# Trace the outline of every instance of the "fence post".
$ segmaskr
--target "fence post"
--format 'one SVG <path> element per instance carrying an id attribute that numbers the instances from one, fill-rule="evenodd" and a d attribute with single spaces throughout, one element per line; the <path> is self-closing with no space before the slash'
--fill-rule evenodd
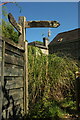
<path id="1" fill-rule="evenodd" d="M 80 72 L 76 72 L 76 107 L 78 115 L 80 115 Z"/>
<path id="2" fill-rule="evenodd" d="M 28 55 L 27 50 L 28 42 L 26 40 L 26 31 L 25 26 L 26 18 L 24 16 L 20 16 L 22 17 L 19 17 L 19 22 L 18 20 L 19 23 L 22 27 L 22 33 L 20 34 L 19 32 L 19 44 L 22 48 L 23 46 L 25 51 L 24 54 L 24 88 L 23 99 L 24 97 L 23 102 L 24 114 L 28 113 L 28 57 L 27 53 Z"/>
<path id="3" fill-rule="evenodd" d="M 24 74 L 25 82 L 24 80 L 25 84 L 25 94 L 24 92 L 25 96 L 25 112 L 28 113 L 28 47 L 27 49 L 28 45 L 28 43 L 29 42 L 25 41 L 25 49 L 24 60 L 25 62 L 24 67 L 25 73 Z"/>

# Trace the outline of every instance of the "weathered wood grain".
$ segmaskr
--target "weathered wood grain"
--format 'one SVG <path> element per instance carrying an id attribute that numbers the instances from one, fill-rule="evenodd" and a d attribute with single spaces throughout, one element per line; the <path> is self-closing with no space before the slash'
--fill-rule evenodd
<path id="1" fill-rule="evenodd" d="M 2 47 L 0 47 L 0 58 L 2 55 Z"/>
<path id="2" fill-rule="evenodd" d="M 17 104 L 22 110 L 23 108 L 23 98 L 17 100 L 15 100 L 14 103 L 17 107 Z"/>
<path id="3" fill-rule="evenodd" d="M 2 47 L 2 40 L 0 38 L 0 47 Z"/>
<path id="4" fill-rule="evenodd" d="M 23 108 L 23 98 L 21 97 L 22 93 L 20 92 L 21 95 L 20 96 L 18 92 L 18 94 L 13 94 L 13 97 L 11 94 L 10 97 L 11 99 L 9 101 L 6 99 L 3 100 L 3 105 L 4 105 L 3 109 L 4 111 L 7 107 L 7 109 L 12 108 L 13 104 L 15 105 L 15 108 L 18 104 L 21 108 L 22 110 Z M 8 106 L 8 107 L 5 106 L 9 105 Z"/>
<path id="5" fill-rule="evenodd" d="M 19 18 L 18 22 L 22 27 L 22 34 L 19 34 L 19 42 L 18 42 L 20 46 L 24 47 L 24 42 L 26 39 L 26 31 L 25 27 L 26 17 L 22 16 L 20 17 Z"/>
<path id="6" fill-rule="evenodd" d="M 5 53 L 6 54 L 17 57 L 18 58 L 22 58 L 23 60 L 23 56 L 21 56 L 9 50 L 6 50 Z"/>
<path id="7" fill-rule="evenodd" d="M 1 65 L 1 61 L 0 64 L 0 83 L 1 81 L 1 70 L 2 72 Z"/>
<path id="8" fill-rule="evenodd" d="M 7 81 L 12 81 L 17 79 L 20 80 L 24 77 L 22 76 L 4 76 L 4 79 Z"/>
<path id="9" fill-rule="evenodd" d="M 24 103 L 25 113 L 28 113 L 28 47 L 27 49 L 28 45 L 28 43 L 29 42 L 25 41 L 25 47 L 24 60 L 25 61 L 24 64 Z"/>
<path id="10" fill-rule="evenodd" d="M 8 15 L 9 22 L 15 27 L 15 29 L 20 33 L 22 33 L 22 27 L 18 24 L 10 12 Z"/>
<path id="11" fill-rule="evenodd" d="M 14 101 L 16 100 L 23 99 L 23 88 L 18 88 L 20 89 L 15 89 L 9 90 L 9 96 L 13 96 L 12 97 Z"/>
<path id="12" fill-rule="evenodd" d="M 22 56 L 23 56 L 24 50 L 21 50 L 7 43 L 6 43 L 5 47 L 6 49 L 7 50 L 11 52 L 12 52 L 13 55 L 14 53 L 19 55 Z M 8 51 L 6 51 L 6 52 L 7 52 Z"/>
<path id="13" fill-rule="evenodd" d="M 11 98 L 9 102 L 6 98 L 3 100 L 4 109 L 8 103 L 9 105 L 10 106 L 6 109 L 11 109 L 13 107 L 13 103 L 16 107 L 18 104 L 21 108 L 22 110 L 23 108 L 23 98 L 22 98 L 15 100 L 13 98 L 13 96 L 11 97 L 12 99 Z M 13 102 L 14 100 L 14 104 Z"/>
<path id="14" fill-rule="evenodd" d="M 58 21 L 26 21 L 25 25 L 26 23 L 25 27 L 27 28 L 40 27 L 50 27 L 55 28 L 61 25 L 60 24 Z"/>
<path id="15" fill-rule="evenodd" d="M 4 107 L 7 103 L 8 105 L 8 101 L 4 96 L 3 101 L 3 102 Z M 3 108 L 3 110 L 4 110 L 4 109 Z"/>
<path id="16" fill-rule="evenodd" d="M 5 54 L 5 63 L 8 63 L 13 65 L 24 66 L 24 62 L 22 57 L 17 57 L 7 54 Z"/>
<path id="17" fill-rule="evenodd" d="M 15 82 L 13 81 L 17 82 L 15 81 L 20 81 L 22 85 L 23 81 L 23 75 L 22 77 L 16 76 L 18 77 L 14 76 L 4 76 L 4 80 L 8 82 L 9 85 L 13 83 Z M 6 84 L 7 84 L 7 83 L 6 82 Z"/>
<path id="18" fill-rule="evenodd" d="M 23 98 L 17 100 L 16 101 L 15 99 L 14 104 L 19 105 L 17 104 L 23 103 Z"/>
<path id="19" fill-rule="evenodd" d="M 3 118 L 6 118 L 6 110 L 3 110 L 2 114 Z"/>
<path id="20" fill-rule="evenodd" d="M 24 72 L 24 52 L 25 50 L 21 47 L 9 40 L 8 42 L 6 38 L 5 40 L 2 40 L 3 50 L 0 44 L 0 56 L 2 55 L 2 57 L 0 57 L 0 63 L 2 62 L 3 63 L 2 65 L 3 70 L 2 68 L 1 70 L 0 68 L 0 72 L 2 75 L 3 73 L 3 77 L 2 78 L 0 74 L 0 79 L 3 80 L 4 83 L 2 83 L 4 87 L 4 92 L 6 93 L 3 93 L 7 95 L 3 97 L 6 98 L 2 101 L 2 99 L 0 100 L 3 102 L 3 106 L 5 106 L 8 104 L 9 104 L 9 105 L 6 110 L 5 107 L 4 107 L 3 113 L 5 117 L 4 118 L 8 117 L 10 112 L 12 112 L 12 107 L 13 101 L 16 107 L 16 105 L 18 106 L 19 104 L 22 110 L 22 114 L 24 109 L 23 104 L 23 94 L 24 88 L 23 90 Z M 1 71 L 2 69 L 3 72 L 1 73 Z M 8 111 L 7 113 L 5 112 Z M 2 53 L 3 51 L 3 55 Z M 1 86 L 1 82 L 0 84 Z M 3 59 L 3 62 L 2 61 Z"/>
<path id="21" fill-rule="evenodd" d="M 18 44 L 12 41 L 11 39 L 3 37 L 0 36 L 0 38 L 3 42 L 4 41 L 9 44 L 16 48 L 21 49 L 19 50 L 24 50 L 24 47 L 22 47 Z"/>
<path id="22" fill-rule="evenodd" d="M 28 96 L 27 96 L 28 91 L 26 91 L 28 87 L 27 81 L 28 81 L 28 73 L 27 72 L 28 72 L 28 69 L 26 65 L 27 64 L 27 58 L 26 57 L 27 57 L 27 44 L 26 44 L 26 29 L 25 29 L 26 18 L 24 17 L 23 16 L 19 17 L 18 23 L 22 26 L 22 34 L 19 34 L 19 43 L 21 46 L 24 46 L 24 50 L 26 51 L 24 52 L 24 82 L 23 83 L 24 83 L 23 99 L 24 98 L 23 105 L 24 106 L 24 114 L 28 113 Z M 27 68 L 27 69 L 26 68 Z M 27 71 L 26 71 L 27 70 Z"/>
<path id="23" fill-rule="evenodd" d="M 23 86 L 23 79 L 21 79 L 20 76 L 18 80 L 17 78 L 11 81 L 11 80 L 7 81 L 3 80 L 7 83 L 6 84 L 5 88 L 9 90 L 10 89 L 22 88 Z"/>
<path id="24" fill-rule="evenodd" d="M 23 76 L 23 71 L 22 67 L 14 65 L 9 64 L 5 64 L 4 70 L 5 72 L 4 71 L 4 76 Z"/>
<path id="25" fill-rule="evenodd" d="M 5 119 L 9 119 L 11 115 L 12 117 L 13 115 L 13 105 L 9 104 L 11 105 L 6 109 L 3 110 L 3 116 Z"/>

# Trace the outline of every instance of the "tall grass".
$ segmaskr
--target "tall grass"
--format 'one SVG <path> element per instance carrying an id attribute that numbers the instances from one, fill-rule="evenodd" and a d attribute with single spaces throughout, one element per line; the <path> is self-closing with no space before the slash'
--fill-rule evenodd
<path id="1" fill-rule="evenodd" d="M 66 99 L 70 99 L 75 101 L 75 73 L 78 69 L 77 64 L 77 62 L 72 59 L 65 56 L 61 56 L 61 57 L 56 54 L 49 55 L 47 56 L 42 54 L 39 48 L 29 46 L 28 49 L 28 60 L 29 66 L 28 64 L 29 78 L 29 113 L 29 117 L 36 118 L 48 118 L 53 117 L 53 119 L 56 115 L 57 113 L 57 116 L 61 116 L 66 111 L 62 111 L 62 109 L 60 109 L 60 107 L 58 103 L 65 100 Z"/>

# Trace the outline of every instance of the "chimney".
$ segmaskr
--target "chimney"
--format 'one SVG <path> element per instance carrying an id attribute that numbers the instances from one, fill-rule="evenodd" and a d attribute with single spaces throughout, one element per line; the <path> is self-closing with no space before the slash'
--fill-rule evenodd
<path id="1" fill-rule="evenodd" d="M 49 39 L 46 37 L 44 37 L 43 40 L 43 45 L 47 47 L 48 49 Z"/>

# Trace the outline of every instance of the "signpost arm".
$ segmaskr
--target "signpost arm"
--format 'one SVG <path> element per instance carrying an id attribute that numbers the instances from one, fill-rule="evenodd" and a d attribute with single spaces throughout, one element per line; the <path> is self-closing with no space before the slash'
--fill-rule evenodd
<path id="1" fill-rule="evenodd" d="M 19 33 L 22 33 L 22 27 L 17 23 L 15 19 L 11 13 L 9 13 L 8 16 L 9 21 Z"/>
<path id="2" fill-rule="evenodd" d="M 37 27 L 35 28 L 44 27 L 46 28 L 47 27 L 53 28 L 56 28 L 61 25 L 60 24 L 58 21 L 26 21 L 25 26 L 27 28 L 32 28 Z"/>

